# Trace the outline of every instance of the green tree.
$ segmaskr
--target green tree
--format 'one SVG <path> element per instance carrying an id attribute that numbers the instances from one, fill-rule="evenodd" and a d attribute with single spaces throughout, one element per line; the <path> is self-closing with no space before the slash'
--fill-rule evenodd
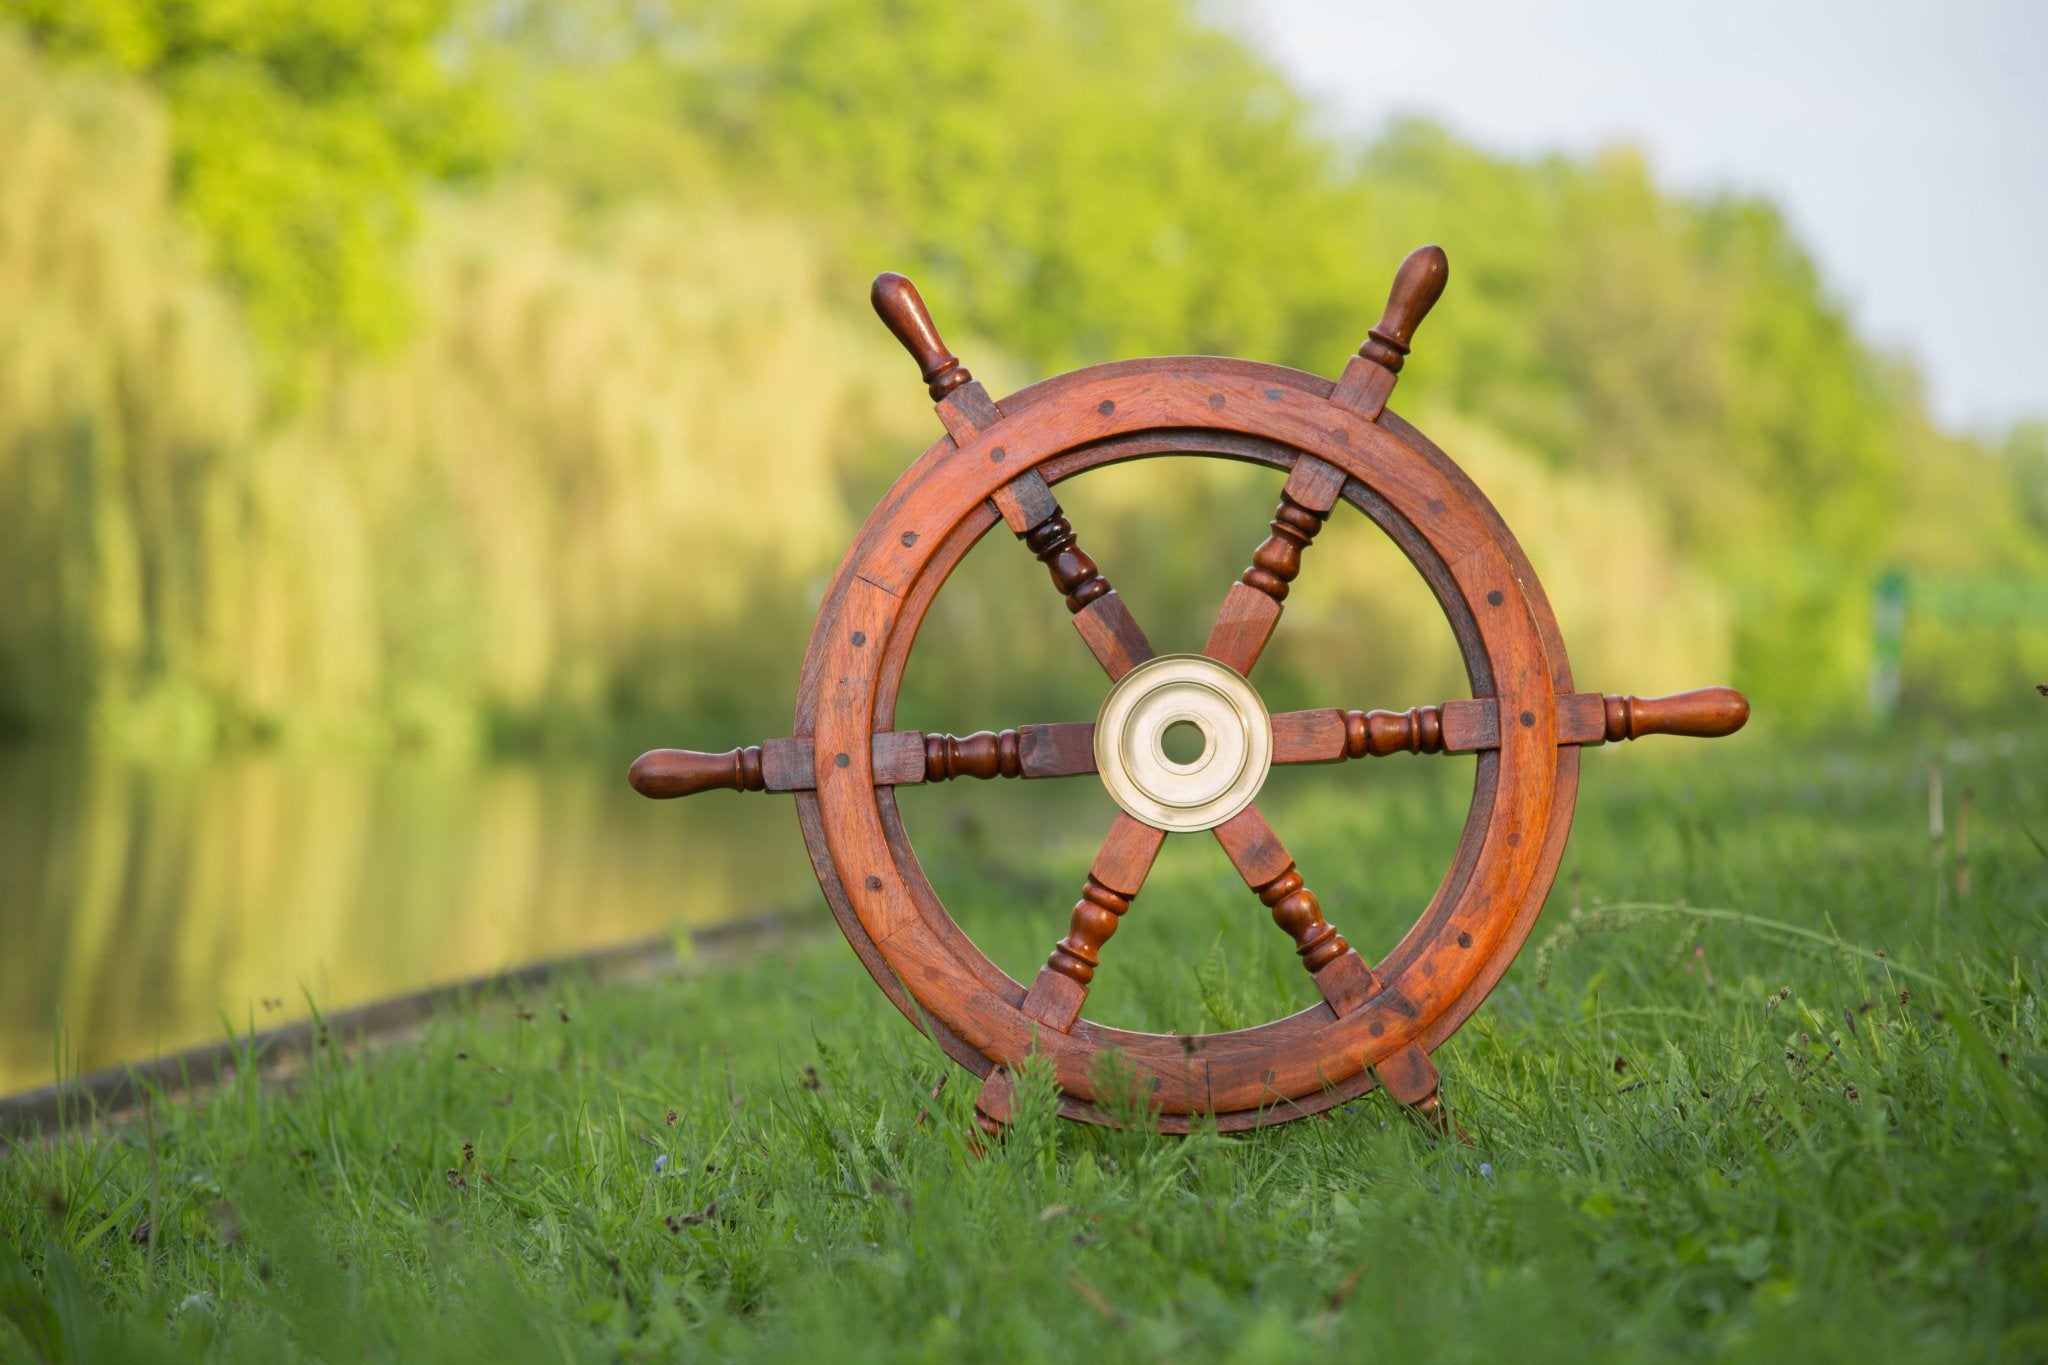
<path id="1" fill-rule="evenodd" d="M 0 0 L 0 17 L 14 20 L 51 57 L 138 75 L 162 91 L 172 111 L 174 197 L 222 276 L 236 286 L 255 324 L 287 354 L 330 345 L 389 348 L 408 326 L 401 254 L 416 217 L 421 179 L 474 173 L 487 162 L 495 137 L 478 84 L 453 73 L 435 45 L 450 21 L 451 0 L 98 0 Z"/>

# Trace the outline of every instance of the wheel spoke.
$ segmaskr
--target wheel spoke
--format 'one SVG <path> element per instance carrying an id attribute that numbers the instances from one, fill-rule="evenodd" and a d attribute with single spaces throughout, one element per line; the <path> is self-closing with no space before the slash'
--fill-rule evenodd
<path id="1" fill-rule="evenodd" d="M 1056 945 L 1028 991 L 1021 1007 L 1025 1014 L 1060 1032 L 1068 1031 L 1076 1019 L 1100 959 L 1101 947 L 1112 935 L 1142 887 L 1166 833 L 1119 812 L 1092 865 L 1072 914 L 1068 933 Z"/>
<path id="2" fill-rule="evenodd" d="M 1459 700 L 1397 712 L 1378 710 L 1367 712 L 1331 708 L 1280 713 L 1272 716 L 1275 764 L 1326 763 L 1366 757 L 1381 757 L 1396 753 L 1459 753 L 1498 746 L 1498 704 L 1491 698 Z"/>
<path id="3" fill-rule="evenodd" d="M 1071 722 L 1022 726 L 998 732 L 983 731 L 963 736 L 897 730 L 873 735 L 871 743 L 872 778 L 877 786 L 913 785 L 969 777 L 985 780 L 1001 777 L 1037 779 L 1094 773 L 1093 722 Z M 816 789 L 814 740 L 803 736 L 768 740 L 760 745 L 716 753 L 671 749 L 650 750 L 634 761 L 628 778 L 645 797 L 667 799 L 720 789 L 783 792 Z"/>
<path id="4" fill-rule="evenodd" d="M 1298 954 L 1332 1009 L 1340 1016 L 1357 1009 L 1378 987 L 1372 971 L 1322 913 L 1318 899 L 1306 887 L 1293 859 L 1253 804 L 1214 830 L 1216 838 L 1246 883 L 1271 910 L 1276 923 L 1294 940 Z"/>
<path id="5" fill-rule="evenodd" d="M 1079 545 L 1073 529 L 1047 484 L 1036 470 L 1028 470 L 1001 488 L 992 500 L 1010 528 L 1047 567 L 1057 590 L 1064 596 L 1078 633 L 1114 682 L 1156 653 L 1119 593 Z"/>
<path id="6" fill-rule="evenodd" d="M 1401 712 L 1322 709 L 1277 713 L 1272 716 L 1274 764 L 1324 763 L 1401 753 L 1462 753 L 1500 747 L 1500 703 L 1494 698 L 1454 699 Z M 1659 698 L 1593 693 L 1560 694 L 1556 697 L 1557 737 L 1559 744 L 1590 746 L 1660 734 L 1704 738 L 1724 737 L 1741 729 L 1748 718 L 1749 704 L 1740 692 L 1724 687 L 1708 687 Z"/>
<path id="7" fill-rule="evenodd" d="M 1286 483 L 1267 538 L 1254 553 L 1253 562 L 1229 590 L 1203 652 L 1248 676 L 1276 625 L 1291 584 L 1300 571 L 1302 551 L 1309 546 L 1340 498 L 1346 477 L 1340 469 L 1312 455 L 1300 456 Z"/>

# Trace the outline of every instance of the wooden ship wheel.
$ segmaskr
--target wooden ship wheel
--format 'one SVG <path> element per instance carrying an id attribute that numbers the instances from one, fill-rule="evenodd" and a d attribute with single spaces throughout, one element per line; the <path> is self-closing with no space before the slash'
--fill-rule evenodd
<path id="1" fill-rule="evenodd" d="M 1427 436 L 1386 408 L 1417 328 L 1448 280 L 1445 253 L 1430 245 L 1400 266 L 1384 314 L 1337 380 L 1238 358 L 1175 357 L 1104 363 L 1045 380 L 997 402 L 944 345 L 912 283 L 885 273 L 872 286 L 875 310 L 918 363 L 946 433 L 907 470 L 863 524 L 820 609 L 804 660 L 791 737 L 721 753 L 651 750 L 632 765 L 631 783 L 649 797 L 676 797 L 718 788 L 792 793 L 816 875 L 840 927 L 885 996 L 981 1082 L 977 1121 L 995 1133 L 1010 1117 L 1013 1068 L 1035 1051 L 1050 1059 L 1067 1117 L 1110 1123 L 1096 1090 L 1100 1054 L 1119 1052 L 1146 1086 L 1161 1128 L 1182 1133 L 1198 1115 L 1232 1131 L 1303 1118 L 1381 1086 L 1442 1129 L 1449 1127 L 1430 1054 L 1477 1008 L 1518 952 L 1551 885 L 1571 823 L 1582 747 L 1654 734 L 1727 736 L 1747 720 L 1747 700 L 1727 687 L 1652 699 L 1577 691 L 1552 611 L 1524 552 L 1485 496 Z M 1168 833 L 1210 832 L 1295 949 L 1323 998 L 1312 1008 L 1256 1027 L 1195 1036 L 1121 1031 L 1082 1017 L 1090 984 Z M 1331 923 L 1255 799 L 1271 765 L 1335 762 L 1396 754 L 1476 753 L 1471 809 L 1441 886 L 1400 943 L 1371 963 Z M 967 777 L 1045 779 L 1095 775 L 1119 807 L 1060 939 L 1032 982 L 1013 981 L 953 921 L 920 867 L 898 812 L 895 787 Z M 1312 541 L 1341 501 L 1384 530 L 1429 585 L 1459 645 L 1472 695 L 1403 711 L 1323 709 L 1270 714 L 1250 679 Z M 920 623 L 960 558 L 1000 521 L 1045 567 L 1110 685 L 1095 723 L 1031 724 L 959 737 L 896 728 L 896 697 Z M 1159 654 L 1077 536 L 1053 492 L 1062 481 L 1106 464 L 1166 454 L 1212 456 L 1272 466 L 1288 476 L 1268 534 L 1226 596 L 1202 654 Z M 1198 727 L 1205 747 L 1192 763 L 1169 758 L 1161 738 L 1178 721 Z"/>

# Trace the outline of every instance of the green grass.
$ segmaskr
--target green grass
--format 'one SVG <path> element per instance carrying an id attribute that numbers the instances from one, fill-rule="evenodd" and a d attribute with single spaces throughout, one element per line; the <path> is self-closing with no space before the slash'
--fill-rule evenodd
<path id="1" fill-rule="evenodd" d="M 188 1108 L 165 1100 L 136 1126 L 17 1149 L 0 1167 L 0 1358 L 77 1360 L 1220 1359 L 1584 1360 L 1588 1358 L 2038 1360 L 2048 1355 L 2048 1065 L 2040 1004 L 2048 898 L 2048 744 L 1981 744 L 1947 763 L 1950 833 L 1964 786 L 1974 789 L 1968 896 L 1929 846 L 1924 754 L 1813 748 L 1780 758 L 1751 736 L 1716 747 L 1592 753 L 1571 852 L 1529 948 L 1484 1010 L 1437 1055 L 1471 1147 L 1433 1142 L 1381 1096 L 1247 1139 L 1088 1129 L 1055 1120 L 1044 1077 L 1027 1074 L 1020 1120 L 1000 1149 L 972 1156 L 969 1078 L 950 1069 L 884 1002 L 835 933 L 820 932 L 732 968 L 527 1002 L 480 1002 L 373 1056 L 325 1049 L 288 1089 L 238 1085 Z M 1095 1004 L 1111 1022 L 1192 1029 L 1267 1017 L 1308 998 L 1284 939 L 1201 840 L 1177 840 L 1110 950 Z M 1276 779 L 1269 811 L 1339 925 L 1369 945 L 1397 928 L 1440 873 L 1461 800 L 1454 765 L 1418 761 Z M 1033 799 L 1001 785 L 913 795 L 910 824 L 960 919 L 1015 973 L 1050 944 L 1088 853 L 1081 834 L 1005 847 L 985 813 Z M 1081 792 L 1044 826 L 1085 832 L 1100 813 Z"/>

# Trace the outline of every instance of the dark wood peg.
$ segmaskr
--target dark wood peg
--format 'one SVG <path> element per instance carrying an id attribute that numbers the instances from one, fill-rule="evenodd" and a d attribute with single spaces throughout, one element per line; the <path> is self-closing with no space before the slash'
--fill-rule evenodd
<path id="1" fill-rule="evenodd" d="M 718 754 L 672 749 L 649 750 L 634 761 L 629 771 L 629 781 L 635 790 L 648 797 L 658 799 L 682 797 L 719 789 L 757 791 L 765 790 L 761 747 L 752 746 Z"/>
<path id="2" fill-rule="evenodd" d="M 906 276 L 892 272 L 885 272 L 877 276 L 871 288 L 871 302 L 877 314 L 919 366 L 932 400 L 937 403 L 973 376 L 945 346 L 916 287 Z"/>
<path id="3" fill-rule="evenodd" d="M 1398 374 L 1411 347 L 1414 334 L 1442 293 L 1448 281 L 1448 259 L 1442 248 L 1430 244 L 1411 251 L 1397 271 L 1383 315 L 1359 349 L 1360 356 Z"/>
<path id="4" fill-rule="evenodd" d="M 1749 717 L 1749 703 L 1742 693 L 1727 687 L 1707 687 L 1665 697 L 1644 699 L 1629 695 L 1609 695 L 1604 698 L 1606 740 L 1612 742 L 1659 734 L 1707 738 L 1725 737 L 1741 729 Z"/>

